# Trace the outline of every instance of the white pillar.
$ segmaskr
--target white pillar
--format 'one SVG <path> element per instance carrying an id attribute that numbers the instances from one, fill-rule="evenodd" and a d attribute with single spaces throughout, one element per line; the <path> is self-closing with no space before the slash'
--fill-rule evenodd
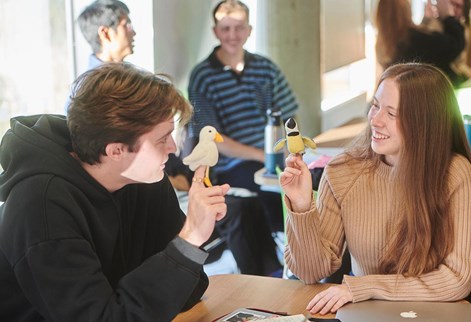
<path id="1" fill-rule="evenodd" d="M 297 117 L 299 125 L 303 135 L 312 137 L 320 133 L 321 119 L 321 87 L 320 22 L 320 1 L 316 0 L 259 0 L 257 11 L 257 26 L 255 30 L 257 34 L 257 47 L 261 53 L 271 58 L 281 69 L 287 78 L 298 100 L 300 107 Z"/>

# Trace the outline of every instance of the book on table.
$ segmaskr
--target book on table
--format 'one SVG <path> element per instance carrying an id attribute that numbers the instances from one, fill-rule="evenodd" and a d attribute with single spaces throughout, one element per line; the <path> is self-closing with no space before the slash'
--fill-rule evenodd
<path id="1" fill-rule="evenodd" d="M 239 308 L 228 314 L 216 320 L 215 322 L 237 322 L 256 321 L 277 322 L 301 322 L 308 321 L 305 316 L 301 314 L 290 316 L 280 313 L 261 310 L 245 308 Z"/>

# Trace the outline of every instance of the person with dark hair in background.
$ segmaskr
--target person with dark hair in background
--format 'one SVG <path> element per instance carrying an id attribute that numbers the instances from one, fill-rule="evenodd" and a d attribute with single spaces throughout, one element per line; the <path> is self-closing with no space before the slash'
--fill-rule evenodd
<path id="1" fill-rule="evenodd" d="M 441 69 L 449 78 L 455 87 L 459 87 L 465 79 L 454 71 L 451 66 L 452 62 L 459 56 L 465 47 L 464 27 L 454 15 L 453 8 L 448 0 L 437 0 L 437 5 L 429 6 L 430 10 L 425 11 L 440 23 L 443 31 L 432 31 L 424 25 L 416 25 L 412 19 L 411 5 L 409 0 L 379 0 L 376 15 L 377 38 L 376 43 L 376 54 L 379 64 L 385 69 L 389 66 L 396 63 L 412 62 L 429 63 Z"/>
<path id="2" fill-rule="evenodd" d="M 82 11 L 77 20 L 79 26 L 82 34 L 91 47 L 92 53 L 89 57 L 87 71 L 107 62 L 122 62 L 129 55 L 133 53 L 133 46 L 134 36 L 136 35 L 129 16 L 130 12 L 129 8 L 122 2 L 118 0 L 95 0 Z M 68 115 L 68 110 L 71 100 L 69 95 L 66 100 L 64 107 L 65 114 Z"/>
<path id="3" fill-rule="evenodd" d="M 186 217 L 181 210 L 175 192 L 164 170 L 170 154 L 177 150 L 172 136 L 176 115 L 183 126 L 192 115 L 191 105 L 164 76 L 145 71 L 127 63 L 107 63 L 83 73 L 75 82 L 68 117 L 56 115 L 25 116 L 13 118 L 0 146 L 0 163 L 4 170 L 0 177 L 0 200 L 4 202 L 0 209 L 0 321 L 69 321 L 170 321 L 180 312 L 193 306 L 206 290 L 209 281 L 202 268 L 208 254 L 199 248 L 211 237 L 216 222 L 225 216 L 227 209 L 224 196 L 230 187 L 226 184 L 207 188 L 203 186 L 204 167 L 197 168 L 189 192 L 189 204 Z"/>
<path id="4" fill-rule="evenodd" d="M 78 24 L 84 37 L 90 45 L 93 52 L 89 58 L 89 69 L 96 67 L 105 62 L 121 62 L 129 55 L 133 53 L 133 43 L 136 33 L 133 27 L 129 16 L 130 12 L 128 8 L 123 2 L 116 0 L 97 0 L 85 8 L 78 18 Z"/>
<path id="5" fill-rule="evenodd" d="M 460 87 L 464 87 L 469 86 L 469 81 L 471 78 L 471 63 L 468 59 L 471 52 L 470 39 L 470 12 L 471 0 L 449 0 L 452 8 L 454 17 L 463 25 L 465 38 L 465 48 L 455 60 L 450 63 L 450 67 L 455 74 Z M 439 16 L 438 11 L 430 1 L 427 1 L 424 8 L 424 16 L 421 25 L 425 27 L 428 32 L 444 32 L 443 27 L 443 23 Z"/>

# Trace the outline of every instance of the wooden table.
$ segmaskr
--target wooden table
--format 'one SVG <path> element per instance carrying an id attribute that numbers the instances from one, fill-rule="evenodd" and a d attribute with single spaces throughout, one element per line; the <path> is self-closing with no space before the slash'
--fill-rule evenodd
<path id="1" fill-rule="evenodd" d="M 305 309 L 308 303 L 317 293 L 328 288 L 332 284 L 323 284 L 305 285 L 301 281 L 239 274 L 227 274 L 225 275 L 215 275 L 209 277 L 209 287 L 203 296 L 201 301 L 190 310 L 180 314 L 172 321 L 177 322 L 210 322 L 239 308 L 255 308 L 278 312 L 286 312 L 291 315 L 298 314 L 302 314 L 309 315 Z M 336 314 L 324 315 L 314 315 L 315 317 L 334 318 Z"/>

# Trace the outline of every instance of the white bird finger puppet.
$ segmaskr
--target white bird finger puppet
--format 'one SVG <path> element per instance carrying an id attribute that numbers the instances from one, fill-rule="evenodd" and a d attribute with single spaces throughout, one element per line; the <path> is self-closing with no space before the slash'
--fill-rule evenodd
<path id="1" fill-rule="evenodd" d="M 316 143 L 310 138 L 302 136 L 299 131 L 298 126 L 296 122 L 293 118 L 289 118 L 285 123 L 286 137 L 279 140 L 275 143 L 273 150 L 277 152 L 283 148 L 286 144 L 288 150 L 290 154 L 301 154 L 301 155 L 305 153 L 305 147 L 308 147 L 312 149 L 316 149 Z"/>
<path id="2" fill-rule="evenodd" d="M 223 142 L 222 136 L 218 133 L 214 127 L 210 126 L 206 126 L 201 129 L 199 136 L 199 142 L 194 148 L 191 153 L 182 160 L 185 165 L 188 165 L 191 170 L 194 171 L 201 166 L 206 166 L 205 175 L 203 181 L 208 187 L 213 186 L 209 178 L 209 168 L 215 165 L 218 161 L 219 154 L 216 142 Z"/>

